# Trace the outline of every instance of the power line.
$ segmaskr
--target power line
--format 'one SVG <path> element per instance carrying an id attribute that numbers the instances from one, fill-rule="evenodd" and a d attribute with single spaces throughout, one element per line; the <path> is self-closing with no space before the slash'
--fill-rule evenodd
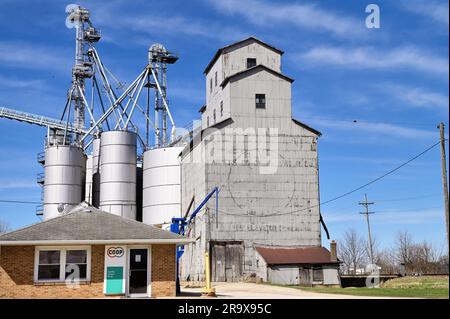
<path id="1" fill-rule="evenodd" d="M 375 213 L 387 214 L 394 213 L 405 213 L 418 211 L 422 211 L 438 209 L 442 209 L 442 207 L 426 207 L 422 208 L 414 208 L 410 209 L 394 210 L 382 210 L 380 211 L 376 210 Z"/>
<path id="2" fill-rule="evenodd" d="M 434 194 L 424 195 L 420 195 L 416 196 L 399 198 L 385 199 L 377 199 L 374 201 L 381 202 L 389 202 L 406 201 L 418 199 L 434 197 L 441 196 L 441 194 L 437 193 Z"/>
<path id="3" fill-rule="evenodd" d="M 316 205 L 315 205 L 301 209 L 283 213 L 268 214 L 262 215 L 235 214 L 219 210 L 220 212 L 228 215 L 250 217 L 265 217 L 286 215 L 311 209 L 311 208 L 320 207 L 322 206 L 340 199 L 358 191 L 374 183 L 395 172 L 423 155 L 441 143 L 440 140 L 434 144 L 430 146 L 426 149 L 393 169 L 378 177 L 352 190 L 330 199 Z"/>
<path id="4" fill-rule="evenodd" d="M 41 202 L 27 201 L 11 200 L 4 200 L 0 199 L 0 202 L 5 203 L 9 203 L 26 204 L 41 204 Z"/>

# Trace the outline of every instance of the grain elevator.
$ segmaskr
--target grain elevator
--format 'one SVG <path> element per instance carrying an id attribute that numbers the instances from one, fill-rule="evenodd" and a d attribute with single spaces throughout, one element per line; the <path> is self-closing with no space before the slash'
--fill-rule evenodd
<path id="1" fill-rule="evenodd" d="M 189 220 L 186 235 L 196 240 L 194 244 L 184 248 L 180 263 L 180 279 L 184 281 L 204 281 L 204 252 L 210 253 L 213 281 L 239 281 L 258 273 L 257 247 L 316 247 L 321 246 L 317 141 L 321 133 L 292 117 L 291 92 L 293 79 L 281 72 L 281 50 L 253 37 L 220 48 L 205 69 L 205 103 L 200 109 L 200 121 L 185 133 L 177 130 L 168 97 L 168 69 L 177 62 L 178 56 L 160 44 L 151 45 L 147 53 L 147 61 L 135 79 L 128 85 L 120 81 L 103 62 L 96 47 L 102 36 L 90 20 L 89 10 L 75 4 L 68 7 L 67 27 L 75 29 L 76 52 L 71 84 L 60 120 L 0 107 L 0 117 L 43 126 L 47 129 L 44 152 L 38 158 L 45 171 L 37 177 L 43 192 L 43 205 L 36 210 L 44 221 L 65 214 L 82 202 L 109 213 L 166 229 L 170 228 L 175 219 Z M 207 201 L 212 195 L 211 190 L 216 195 L 216 204 Z"/>

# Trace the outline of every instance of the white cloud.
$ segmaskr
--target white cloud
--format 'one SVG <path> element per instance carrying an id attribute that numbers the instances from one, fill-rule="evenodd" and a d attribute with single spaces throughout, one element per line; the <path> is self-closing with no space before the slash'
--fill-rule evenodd
<path id="1" fill-rule="evenodd" d="M 96 25 L 113 29 L 117 32 L 119 30 L 129 30 L 133 31 L 133 38 L 128 37 L 126 41 L 133 41 L 145 45 L 151 45 L 150 39 L 142 38 L 142 35 L 161 36 L 189 36 L 200 37 L 214 40 L 227 41 L 239 39 L 245 35 L 240 29 L 210 21 L 201 20 L 173 14 L 166 15 L 150 10 L 145 14 L 145 10 L 132 16 L 124 15 L 120 9 L 121 3 L 119 2 L 103 6 L 97 9 L 93 8 L 94 16 L 92 18 Z M 111 31 L 109 34 L 104 36 L 102 40 L 121 45 L 124 41 L 122 31 L 113 35 Z"/>
<path id="2" fill-rule="evenodd" d="M 387 211 L 381 211 L 371 216 L 371 222 L 375 224 L 415 224 L 434 223 L 441 220 L 443 217 L 443 209 L 430 208 L 421 210 L 414 209 L 408 210 L 404 209 L 398 210 L 395 209 Z M 363 217 L 357 212 L 332 212 L 324 214 L 324 220 L 328 223 L 335 223 L 364 222 Z"/>
<path id="3" fill-rule="evenodd" d="M 445 110 L 448 110 L 449 104 L 449 100 L 448 95 L 441 94 L 436 92 L 427 91 L 419 87 L 410 87 L 391 83 L 387 83 L 380 86 L 379 87 L 382 91 L 401 101 L 405 102 L 409 105 L 417 107 L 430 108 L 437 108 Z"/>
<path id="4" fill-rule="evenodd" d="M 39 187 L 37 183 L 29 180 L 25 180 L 1 180 L 0 183 L 0 189 L 16 189 L 33 188 L 37 188 Z"/>
<path id="5" fill-rule="evenodd" d="M 421 1 L 413 1 L 409 0 L 402 2 L 402 6 L 405 10 L 421 15 L 425 17 L 430 18 L 439 23 L 449 26 L 449 5 L 447 1 L 443 1 L 437 2 L 426 0 L 428 1 L 419 0 Z"/>
<path id="6" fill-rule="evenodd" d="M 313 117 L 305 120 L 309 124 L 319 126 L 326 129 L 334 129 L 352 132 L 359 134 L 366 133 L 377 135 L 403 138 L 410 139 L 432 139 L 436 137 L 436 132 L 432 131 L 411 128 L 380 122 L 366 122 L 362 121 L 355 123 L 348 121 L 342 121 L 338 120 L 315 118 Z"/>
<path id="7" fill-rule="evenodd" d="M 71 56 L 65 56 L 61 50 L 57 50 L 54 48 L 40 46 L 35 44 L 31 44 L 23 42 L 0 42 L 0 65 L 17 68 L 28 69 L 34 69 L 53 70 L 66 73 L 70 70 L 72 60 Z"/>
<path id="8" fill-rule="evenodd" d="M 301 3 L 290 4 L 275 2 L 252 0 L 241 1 L 237 0 L 226 0 L 222 1 L 210 1 L 208 2 L 222 12 L 230 14 L 237 14 L 242 16 L 255 25 L 260 26 L 273 27 L 274 23 L 286 24 L 298 28 L 302 28 L 318 30 L 328 32 L 341 37 L 347 37 L 361 34 L 364 31 L 363 20 L 359 21 L 353 18 L 343 15 L 341 16 L 319 7 L 315 4 L 299 4 Z"/>
<path id="9" fill-rule="evenodd" d="M 47 85 L 45 81 L 41 80 L 26 80 L 14 77 L 7 77 L 0 75 L 0 82 L 4 88 L 15 89 L 41 90 L 47 87 Z"/>
<path id="10" fill-rule="evenodd" d="M 330 66 L 343 67 L 351 69 L 378 69 L 382 70 L 405 69 L 410 69 L 422 72 L 438 75 L 444 75 L 448 74 L 449 62 L 448 58 L 441 57 L 418 49 L 418 48 L 410 46 L 400 47 L 390 50 L 383 50 L 372 47 L 362 47 L 350 48 L 323 46 L 319 46 L 313 48 L 306 52 L 298 54 L 296 57 L 304 68 L 312 66 Z"/>

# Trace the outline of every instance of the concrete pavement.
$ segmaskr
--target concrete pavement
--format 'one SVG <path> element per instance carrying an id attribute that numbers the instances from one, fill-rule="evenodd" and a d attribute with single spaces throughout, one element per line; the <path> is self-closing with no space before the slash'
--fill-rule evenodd
<path id="1" fill-rule="evenodd" d="M 391 299 L 386 297 L 376 297 L 358 296 L 334 294 L 318 293 L 306 291 L 294 288 L 251 283 L 240 283 L 222 282 L 220 283 L 213 283 L 213 286 L 216 290 L 216 294 L 218 298 L 254 299 Z M 182 294 L 181 298 L 195 298 L 200 296 L 202 288 L 187 288 L 181 287 Z"/>

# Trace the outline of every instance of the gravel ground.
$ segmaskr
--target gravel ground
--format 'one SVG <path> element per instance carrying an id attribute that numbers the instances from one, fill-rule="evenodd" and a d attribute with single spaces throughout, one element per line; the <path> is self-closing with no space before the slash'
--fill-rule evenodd
<path id="1" fill-rule="evenodd" d="M 216 294 L 218 298 L 266 299 L 388 299 L 390 298 L 356 296 L 332 294 L 309 292 L 294 288 L 287 287 L 273 286 L 264 284 L 244 283 L 213 283 L 213 286 L 216 290 Z M 202 288 L 187 288 L 181 287 L 182 295 L 178 298 L 196 298 L 200 297 Z"/>

